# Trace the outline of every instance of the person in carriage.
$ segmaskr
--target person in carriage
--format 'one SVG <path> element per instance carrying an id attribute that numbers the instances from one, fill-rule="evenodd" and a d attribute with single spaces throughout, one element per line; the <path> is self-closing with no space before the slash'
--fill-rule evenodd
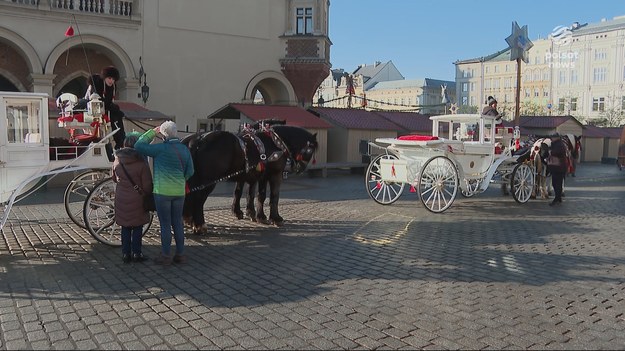
<path id="1" fill-rule="evenodd" d="M 488 105 L 483 108 L 482 115 L 493 116 L 495 117 L 495 120 L 498 125 L 501 122 L 502 116 L 497 110 L 497 105 L 498 103 L 496 99 L 492 96 L 488 96 L 486 103 Z"/>
<path id="2" fill-rule="evenodd" d="M 95 93 L 99 95 L 104 104 L 105 113 L 108 113 L 112 129 L 120 128 L 120 130 L 113 136 L 115 143 L 115 149 L 120 149 L 123 145 L 126 136 L 123 121 L 124 113 L 114 101 L 115 96 L 117 92 L 116 82 L 119 80 L 120 76 L 118 69 L 113 66 L 103 67 L 100 74 L 95 74 L 90 77 L 88 81 L 88 87 L 84 97 L 86 101 L 90 101 L 91 95 Z"/>

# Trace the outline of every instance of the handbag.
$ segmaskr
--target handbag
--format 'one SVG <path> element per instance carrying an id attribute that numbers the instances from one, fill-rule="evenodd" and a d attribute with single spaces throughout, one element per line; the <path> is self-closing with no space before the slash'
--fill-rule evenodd
<path id="1" fill-rule="evenodd" d="M 561 166 L 561 162 L 560 158 L 552 155 L 549 155 L 547 159 L 547 165 L 549 166 L 553 166 L 557 167 Z"/>
<path id="2" fill-rule="evenodd" d="M 142 196 L 143 202 L 143 207 L 144 211 L 149 212 L 156 211 L 156 207 L 155 203 L 154 194 L 151 192 L 145 193 L 142 188 L 137 185 L 133 180 L 127 171 L 123 163 L 119 162 L 124 172 L 129 180 L 133 186 L 133 189 L 138 192 Z"/>

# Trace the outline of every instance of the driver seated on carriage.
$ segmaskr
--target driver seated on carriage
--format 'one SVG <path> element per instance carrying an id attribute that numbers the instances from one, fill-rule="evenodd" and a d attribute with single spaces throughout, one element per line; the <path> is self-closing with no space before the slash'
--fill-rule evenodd
<path id="1" fill-rule="evenodd" d="M 88 81 L 89 85 L 83 99 L 79 100 L 74 94 L 68 93 L 61 94 L 57 99 L 56 103 L 61 110 L 61 116 L 58 120 L 60 126 L 69 130 L 71 141 L 76 144 L 85 145 L 100 139 L 99 131 L 100 123 L 110 123 L 113 130 L 119 128 L 118 132 L 114 134 L 115 150 L 122 147 L 125 136 L 123 120 L 124 114 L 120 109 L 118 105 L 113 102 L 116 92 L 116 82 L 119 78 L 119 72 L 114 66 L 104 67 L 100 74 L 92 75 Z"/>
<path id="2" fill-rule="evenodd" d="M 100 74 L 96 74 L 91 76 L 88 81 L 89 85 L 84 98 L 86 101 L 90 100 L 94 93 L 100 96 L 104 104 L 105 113 L 109 114 L 112 130 L 119 128 L 119 130 L 113 137 L 115 141 L 115 149 L 119 149 L 123 146 L 123 142 L 125 138 L 125 131 L 123 121 L 124 113 L 114 101 L 115 96 L 117 91 L 116 84 L 120 77 L 118 69 L 113 66 L 109 66 L 103 68 Z"/>

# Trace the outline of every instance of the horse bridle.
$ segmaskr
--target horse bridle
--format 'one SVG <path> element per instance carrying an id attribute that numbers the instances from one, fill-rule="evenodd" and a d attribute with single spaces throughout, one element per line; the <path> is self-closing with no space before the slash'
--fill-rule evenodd
<path id="1" fill-rule="evenodd" d="M 308 163 L 315 151 L 314 144 L 309 141 L 307 141 L 306 145 L 297 153 L 292 153 L 286 143 L 282 139 L 275 131 L 271 130 L 271 136 L 273 141 L 275 145 L 283 151 L 290 161 L 293 166 L 294 171 L 298 174 L 304 171 L 307 167 Z M 310 155 L 307 161 L 304 156 L 306 156 Z"/>

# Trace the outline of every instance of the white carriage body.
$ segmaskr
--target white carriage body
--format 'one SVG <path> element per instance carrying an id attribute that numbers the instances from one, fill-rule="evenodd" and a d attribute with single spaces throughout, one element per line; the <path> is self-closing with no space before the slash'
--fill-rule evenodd
<path id="1" fill-rule="evenodd" d="M 110 167 L 111 163 L 105 149 L 105 145 L 116 131 L 110 133 L 87 146 L 50 147 L 48 116 L 48 95 L 43 93 L 0 92 L 0 204 L 3 204 L 3 213 L 0 223 L 0 230 L 6 221 L 11 208 L 17 197 L 22 194 L 29 193 L 42 186 L 42 178 L 44 184 L 58 174 L 89 169 L 106 169 Z M 51 160 L 51 153 L 58 157 Z"/>
<path id="2" fill-rule="evenodd" d="M 421 186 L 418 190 L 426 207 L 433 212 L 442 212 L 452 203 L 459 188 L 464 196 L 471 196 L 485 190 L 492 181 L 508 185 L 519 166 L 518 157 L 513 155 L 515 143 L 519 136 L 518 129 L 515 134 L 512 128 L 497 125 L 495 117 L 476 114 L 452 114 L 429 117 L 433 121 L 432 136 L 408 136 L 396 138 L 379 138 L 370 144 L 384 149 L 386 153 L 375 158 L 367 169 L 369 195 L 378 203 L 388 204 L 397 200 L 403 189 L 403 184 L 411 184 L 411 190 L 416 186 Z M 514 196 L 518 202 L 526 202 L 528 185 L 534 181 L 530 179 L 533 170 L 523 167 L 518 176 L 510 185 L 523 190 Z M 424 200 L 423 194 L 431 197 Z"/>
<path id="3" fill-rule="evenodd" d="M 418 179 L 421 165 L 430 158 L 440 155 L 453 159 L 457 166 L 461 179 L 481 179 L 486 177 L 493 164 L 497 166 L 512 157 L 508 147 L 507 152 L 497 153 L 498 142 L 509 147 L 513 134 L 509 128 L 496 127 L 495 118 L 491 116 L 485 116 L 477 114 L 455 114 L 429 117 L 433 121 L 432 140 L 404 140 L 392 138 L 376 138 L 376 144 L 387 149 L 387 151 L 398 156 L 399 160 L 382 160 L 381 170 L 383 179 L 389 181 L 398 181 L 413 183 Z M 406 172 L 402 171 L 405 166 Z"/>

